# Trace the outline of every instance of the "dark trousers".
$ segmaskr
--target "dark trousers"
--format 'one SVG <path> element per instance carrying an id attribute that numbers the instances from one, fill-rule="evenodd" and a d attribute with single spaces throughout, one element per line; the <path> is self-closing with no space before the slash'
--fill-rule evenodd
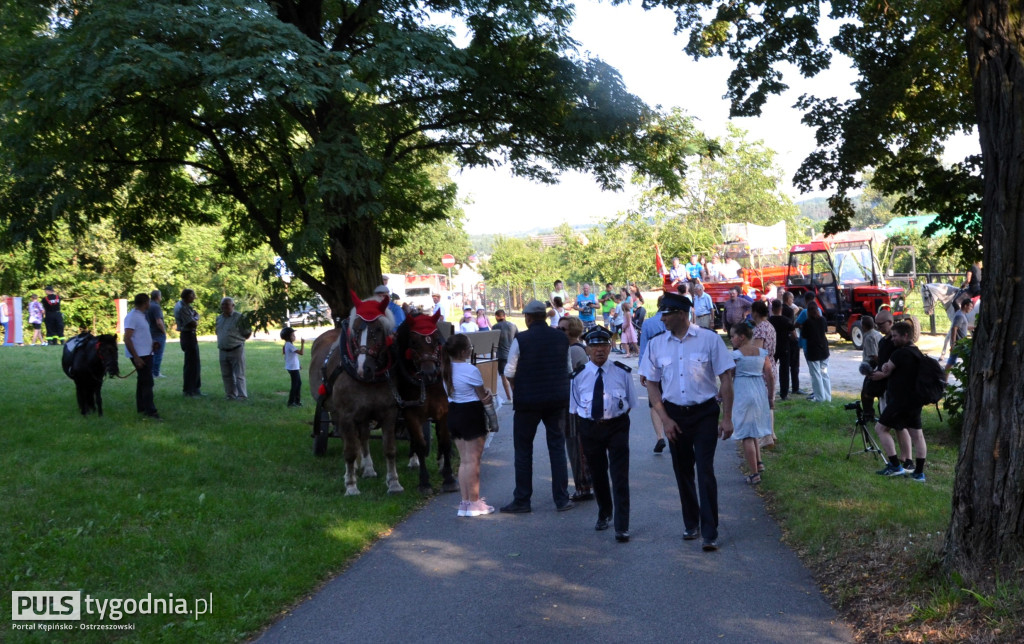
<path id="1" fill-rule="evenodd" d="M 289 396 L 288 404 L 298 404 L 302 401 L 300 399 L 302 382 L 301 379 L 300 370 L 288 370 L 291 380 L 291 386 Z"/>
<path id="2" fill-rule="evenodd" d="M 798 339 L 789 338 L 789 343 L 789 368 L 790 368 L 792 392 L 796 393 L 799 389 L 800 358 L 801 352 Z"/>
<path id="3" fill-rule="evenodd" d="M 567 412 L 567 422 L 565 426 L 565 444 L 576 492 L 586 492 L 591 490 L 592 479 L 582 445 L 578 429 L 578 417 Z"/>
<path id="4" fill-rule="evenodd" d="M 137 412 L 150 416 L 157 415 L 157 410 L 154 401 L 153 355 L 141 356 L 141 358 L 144 364 L 137 369 L 136 405 Z"/>
<path id="5" fill-rule="evenodd" d="M 529 505 L 532 496 L 533 454 L 534 441 L 539 423 L 543 422 L 546 430 L 546 438 L 552 475 L 552 494 L 556 507 L 561 507 L 570 501 L 567 489 L 568 481 L 568 473 L 564 441 L 564 426 L 566 411 L 564 406 L 535 410 L 525 410 L 517 409 L 514 413 L 513 426 L 515 481 L 514 502 Z"/>
<path id="6" fill-rule="evenodd" d="M 720 409 L 717 402 L 713 399 L 694 408 L 684 408 L 665 401 L 664 405 L 669 416 L 679 426 L 680 434 L 669 444 L 673 466 L 680 498 L 685 529 L 692 530 L 699 526 L 701 535 L 706 540 L 718 539 L 718 514 L 717 483 L 714 471 L 714 459 L 718 441 L 717 429 Z M 693 476 L 696 467 L 696 484 Z"/>
<path id="7" fill-rule="evenodd" d="M 46 331 L 46 339 L 48 344 L 55 345 L 63 342 L 64 330 L 64 320 L 61 312 L 57 312 L 44 317 L 44 323 Z"/>
<path id="8" fill-rule="evenodd" d="M 184 354 L 183 383 L 183 393 L 187 395 L 192 395 L 200 393 L 201 387 L 200 364 L 199 348 L 195 332 L 183 331 L 180 336 L 180 347 Z"/>
<path id="9" fill-rule="evenodd" d="M 779 392 L 781 398 L 785 400 L 790 393 L 791 365 L 790 353 L 788 343 L 784 350 L 781 350 L 778 354 Z M 783 342 L 787 342 L 785 339 Z"/>
<path id="10" fill-rule="evenodd" d="M 629 486 L 629 434 L 630 422 L 627 414 L 611 420 L 597 422 L 577 417 L 577 423 L 584 452 L 591 469 L 593 488 L 598 507 L 599 517 L 612 517 L 614 507 L 614 527 L 616 532 L 626 532 L 629 528 L 630 497 Z"/>

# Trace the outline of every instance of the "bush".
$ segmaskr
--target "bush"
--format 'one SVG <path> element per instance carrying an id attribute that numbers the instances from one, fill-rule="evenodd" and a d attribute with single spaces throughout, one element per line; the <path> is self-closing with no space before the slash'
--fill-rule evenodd
<path id="1" fill-rule="evenodd" d="M 968 387 L 971 355 L 973 341 L 973 337 L 967 337 L 960 340 L 951 351 L 956 353 L 961 359 L 952 369 L 950 373 L 956 378 L 957 383 L 947 385 L 947 392 L 943 402 L 943 407 L 948 413 L 948 424 L 958 442 L 962 433 L 963 417 L 966 400 L 966 392 Z"/>

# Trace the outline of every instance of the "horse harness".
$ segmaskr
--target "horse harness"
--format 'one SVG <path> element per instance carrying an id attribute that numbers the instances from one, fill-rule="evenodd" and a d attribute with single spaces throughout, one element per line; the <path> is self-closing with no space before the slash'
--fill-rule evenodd
<path id="1" fill-rule="evenodd" d="M 395 363 L 396 351 L 389 341 L 384 349 L 387 353 L 387 364 L 376 372 L 373 379 L 367 380 L 359 375 L 356 368 L 356 361 L 359 355 L 366 355 L 376 358 L 382 353 L 380 349 L 356 345 L 355 337 L 350 328 L 348 319 L 341 323 L 341 336 L 338 343 L 333 345 L 325 358 L 321 367 L 321 400 L 332 394 L 334 382 L 343 371 L 356 381 L 371 384 L 387 382 L 396 404 L 402 409 L 415 406 L 422 406 L 426 399 L 426 383 L 422 377 L 417 378 L 409 374 L 403 361 L 399 361 L 402 376 L 409 381 L 420 385 L 420 395 L 418 400 L 405 401 L 398 391 L 391 373 Z M 341 354 L 338 364 L 328 373 L 328 366 L 335 352 L 340 349 L 342 337 L 345 342 L 345 350 Z M 434 353 L 434 359 L 439 361 L 440 344 L 438 344 Z"/>

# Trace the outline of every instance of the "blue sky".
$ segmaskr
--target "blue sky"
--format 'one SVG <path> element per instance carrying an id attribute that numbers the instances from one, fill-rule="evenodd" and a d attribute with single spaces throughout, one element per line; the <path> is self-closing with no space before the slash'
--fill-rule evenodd
<path id="1" fill-rule="evenodd" d="M 666 10 L 646 11 L 634 4 L 614 6 L 589 0 L 579 0 L 573 34 L 582 49 L 604 60 L 619 70 L 628 88 L 648 103 L 668 108 L 678 106 L 699 120 L 699 127 L 712 136 L 725 134 L 729 105 L 723 98 L 731 66 L 727 58 L 694 61 L 682 53 L 685 37 L 673 35 L 674 15 Z M 573 225 L 602 221 L 629 207 L 633 194 L 601 192 L 587 175 L 569 174 L 557 186 L 546 186 L 511 177 L 507 170 L 474 169 L 454 173 L 462 197 L 469 201 L 465 207 L 469 234 L 518 232 L 538 227 L 553 227 L 564 221 Z M 799 195 L 790 181 L 795 171 L 814 146 L 813 130 L 800 123 L 801 114 L 791 106 L 802 93 L 849 98 L 854 74 L 846 63 L 833 61 L 833 69 L 812 80 L 803 79 L 793 70 L 783 70 L 790 91 L 770 99 L 761 118 L 734 119 L 735 124 L 748 131 L 750 140 L 761 140 L 777 153 L 777 161 L 787 176 L 783 190 L 795 200 L 817 195 Z M 961 156 L 978 147 L 976 140 L 964 139 L 950 147 Z"/>

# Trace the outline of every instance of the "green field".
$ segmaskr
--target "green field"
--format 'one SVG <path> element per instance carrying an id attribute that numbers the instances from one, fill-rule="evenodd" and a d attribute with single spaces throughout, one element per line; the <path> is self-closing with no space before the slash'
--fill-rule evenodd
<path id="1" fill-rule="evenodd" d="M 279 343 L 250 342 L 247 348 L 249 403 L 225 401 L 213 343 L 201 343 L 204 399 L 184 399 L 181 394 L 182 355 L 176 343 L 168 345 L 163 369 L 170 377 L 157 380 L 156 404 L 165 422 L 142 421 L 134 412 L 135 377 L 105 382 L 103 418 L 79 415 L 73 384 L 60 369 L 60 347 L 0 348 L 0 366 L 5 382 L 0 408 L 0 564 L 6 590 L 79 590 L 95 599 L 128 598 L 213 598 L 212 614 L 195 619 L 188 616 L 124 616 L 121 623 L 134 623 L 137 629 L 124 637 L 144 642 L 235 641 L 253 634 L 422 503 L 414 473 L 400 466 L 404 495 L 386 496 L 379 441 L 372 441 L 379 478 L 360 480 L 361 497 L 344 498 L 341 440 L 332 438 L 328 458 L 313 458 L 309 435 L 313 410 L 306 388 L 303 409 L 286 409 L 288 382 Z M 53 634 L 15 632 L 5 628 L 0 639 L 53 641 Z M 118 637 L 110 632 L 75 632 L 74 641 L 101 642 Z M 5 591 L 0 609 L 10 616 L 10 593 Z M 83 616 L 83 622 L 100 623 L 98 617 Z M 406 454 L 407 443 L 399 442 L 400 455 Z M 122 353 L 121 369 L 130 368 Z"/>

